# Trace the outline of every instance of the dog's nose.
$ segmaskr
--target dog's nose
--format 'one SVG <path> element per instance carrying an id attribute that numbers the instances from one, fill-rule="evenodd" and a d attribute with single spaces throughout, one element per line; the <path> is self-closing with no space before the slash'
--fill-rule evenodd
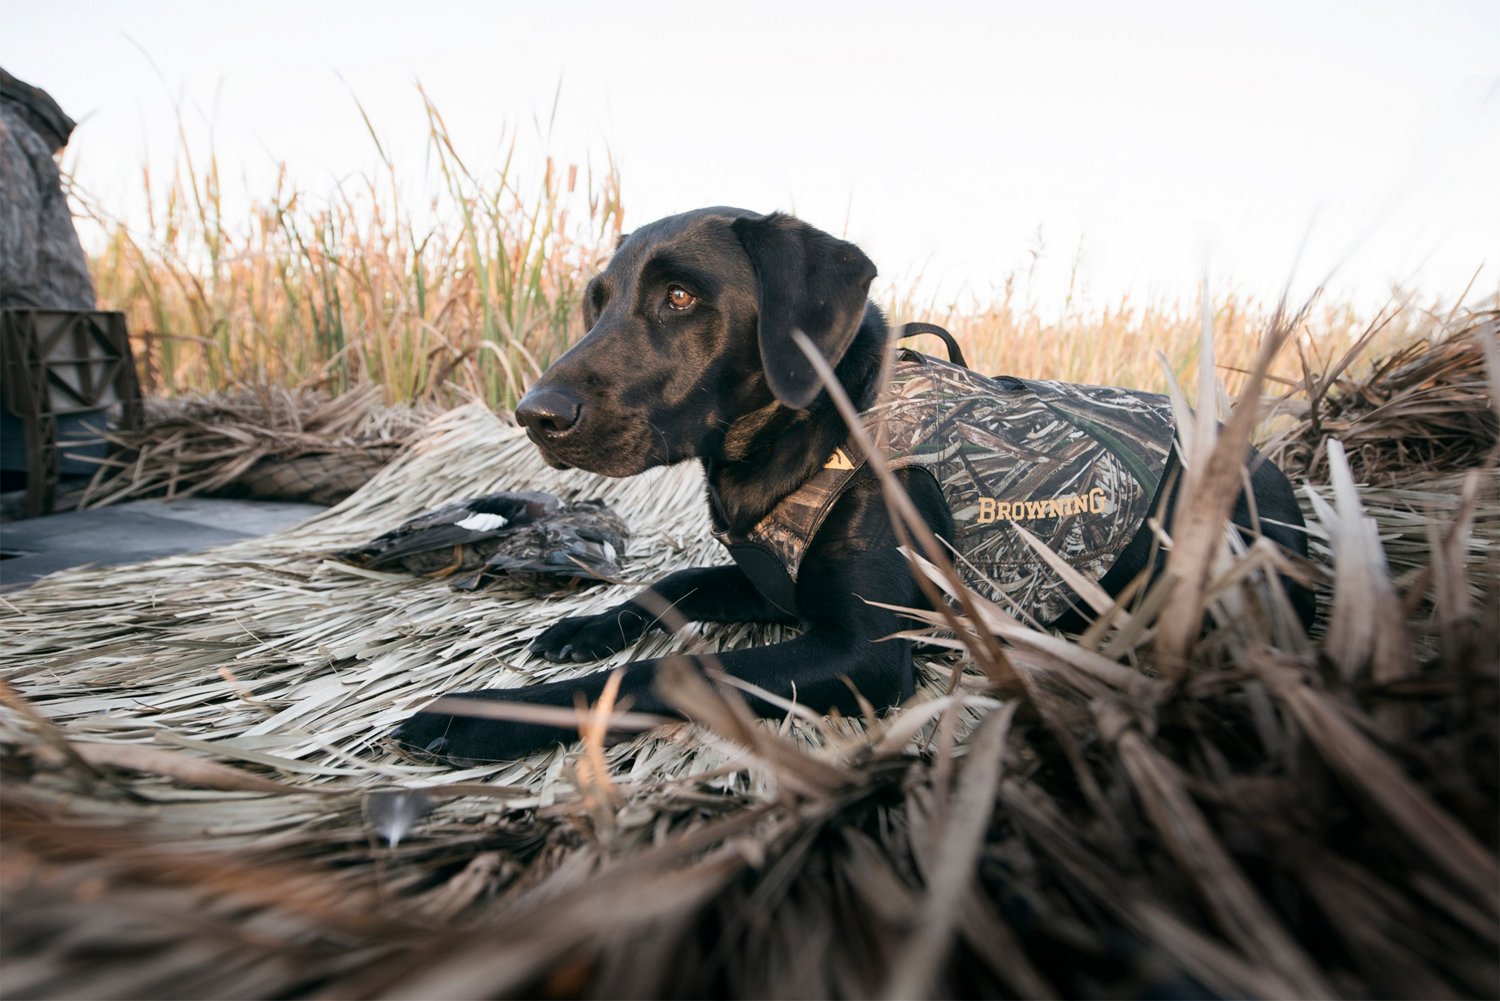
<path id="1" fill-rule="evenodd" d="M 517 419 L 529 430 L 540 436 L 549 437 L 560 435 L 575 426 L 581 414 L 581 402 L 567 390 L 556 388 L 532 389 L 522 398 L 515 412 Z"/>

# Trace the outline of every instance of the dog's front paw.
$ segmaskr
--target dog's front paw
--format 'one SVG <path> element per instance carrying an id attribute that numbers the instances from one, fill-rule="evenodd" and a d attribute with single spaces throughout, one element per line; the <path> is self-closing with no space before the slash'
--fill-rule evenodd
<path id="1" fill-rule="evenodd" d="M 418 758 L 434 759 L 461 766 L 490 762 L 515 760 L 555 742 L 576 739 L 578 733 L 553 727 L 475 716 L 456 715 L 442 712 L 420 711 L 397 727 L 390 736 L 402 752 Z M 496 696 L 487 692 L 453 693 L 450 697 L 496 700 Z M 519 697 L 516 701 L 530 701 Z"/>
<path id="2" fill-rule="evenodd" d="M 505 760 L 509 757 L 489 747 L 485 734 L 477 731 L 482 727 L 504 727 L 504 722 L 488 721 L 436 712 L 419 712 L 398 726 L 390 736 L 399 749 L 409 756 L 463 766 L 486 761 Z"/>
<path id="3" fill-rule="evenodd" d="M 594 615 L 563 618 L 543 632 L 532 644 L 533 649 L 547 659 L 558 662 L 582 662 L 601 659 L 628 647 L 642 636 L 649 624 L 643 615 L 626 606 Z"/>

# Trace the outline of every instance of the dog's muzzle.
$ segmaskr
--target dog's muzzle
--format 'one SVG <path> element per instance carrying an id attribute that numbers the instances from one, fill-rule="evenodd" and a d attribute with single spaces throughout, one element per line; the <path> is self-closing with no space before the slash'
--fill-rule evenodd
<path id="1" fill-rule="evenodd" d="M 578 424 L 582 414 L 582 402 L 565 389 L 551 388 L 535 388 L 522 398 L 515 412 L 516 418 L 539 444 L 566 436 Z"/>
<path id="2" fill-rule="evenodd" d="M 535 387 L 521 399 L 514 414 L 549 464 L 557 468 L 567 468 L 573 464 L 562 459 L 555 454 L 554 447 L 563 444 L 577 428 L 583 416 L 583 403 L 571 392 L 563 388 Z"/>

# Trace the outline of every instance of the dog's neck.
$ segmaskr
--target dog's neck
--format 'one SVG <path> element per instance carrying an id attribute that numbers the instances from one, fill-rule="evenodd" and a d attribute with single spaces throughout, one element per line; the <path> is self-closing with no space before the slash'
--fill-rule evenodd
<path id="1" fill-rule="evenodd" d="M 805 410 L 796 410 L 774 403 L 755 422 L 755 429 L 739 447 L 734 458 L 704 458 L 703 463 L 707 477 L 710 506 L 715 530 L 744 533 L 758 523 L 785 497 L 811 478 L 848 438 L 848 428 L 825 391 Z M 859 331 L 835 369 L 836 377 L 857 410 L 869 408 L 880 388 L 879 383 L 889 336 L 888 324 L 874 303 L 868 305 Z"/>

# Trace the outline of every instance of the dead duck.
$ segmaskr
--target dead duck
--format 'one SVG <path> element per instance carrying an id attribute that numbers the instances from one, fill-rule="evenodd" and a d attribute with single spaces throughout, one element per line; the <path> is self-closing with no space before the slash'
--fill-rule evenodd
<path id="1" fill-rule="evenodd" d="M 619 578 L 618 560 L 630 535 L 622 520 L 599 499 L 566 503 L 554 495 L 536 490 L 498 493 L 448 504 L 410 520 L 363 545 L 333 554 L 337 559 L 377 571 L 401 570 L 431 577 L 455 576 L 453 587 L 473 591 L 505 580 L 536 592 Z"/>
<path id="2" fill-rule="evenodd" d="M 618 582 L 622 572 L 619 561 L 630 535 L 623 521 L 600 500 L 572 502 L 556 514 L 521 527 L 508 536 L 477 572 L 453 580 L 452 587 L 459 590 L 474 590 L 505 582 L 529 590 L 573 588 L 604 582 Z"/>

